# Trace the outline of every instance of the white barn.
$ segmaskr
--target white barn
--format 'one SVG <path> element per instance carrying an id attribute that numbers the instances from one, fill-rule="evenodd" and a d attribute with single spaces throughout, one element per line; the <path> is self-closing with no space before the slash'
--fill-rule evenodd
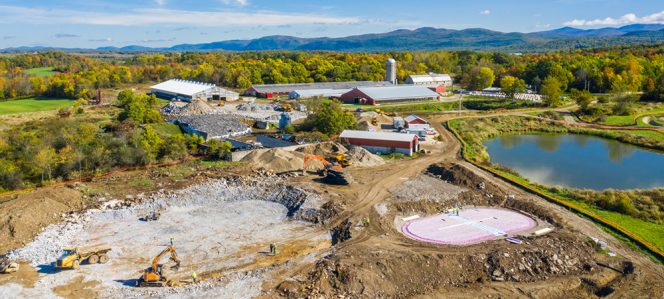
<path id="1" fill-rule="evenodd" d="M 195 98 L 201 97 L 210 100 L 219 100 L 234 101 L 239 99 L 239 94 L 235 92 L 219 87 L 213 84 L 177 79 L 173 79 L 151 86 L 150 94 L 154 94 L 159 98 L 169 100 L 178 99 L 184 101 L 190 101 Z"/>
<path id="2" fill-rule="evenodd" d="M 412 85 L 419 85 L 429 87 L 435 87 L 440 86 L 451 87 L 453 83 L 451 76 L 447 74 L 439 74 L 432 73 L 425 75 L 409 75 L 406 79 L 405 83 Z"/>

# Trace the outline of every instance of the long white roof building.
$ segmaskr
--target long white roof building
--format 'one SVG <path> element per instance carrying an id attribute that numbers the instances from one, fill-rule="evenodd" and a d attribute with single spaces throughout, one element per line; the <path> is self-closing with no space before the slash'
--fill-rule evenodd
<path id="1" fill-rule="evenodd" d="M 447 86 L 451 86 L 453 82 L 451 76 L 447 74 L 439 74 L 432 73 L 424 75 L 411 75 L 406 78 L 406 84 L 419 85 L 429 86 L 433 87 L 441 85 Z"/>
<path id="2" fill-rule="evenodd" d="M 190 100 L 199 96 L 207 98 L 211 98 L 216 95 L 227 100 L 236 100 L 240 97 L 238 93 L 221 88 L 213 84 L 208 83 L 176 79 L 172 79 L 155 85 L 150 88 L 151 92 L 161 98 L 168 99 L 176 98 L 186 100 Z"/>

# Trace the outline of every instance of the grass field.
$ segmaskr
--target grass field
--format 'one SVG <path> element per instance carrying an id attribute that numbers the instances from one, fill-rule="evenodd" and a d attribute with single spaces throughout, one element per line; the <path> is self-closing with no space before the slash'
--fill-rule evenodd
<path id="1" fill-rule="evenodd" d="M 56 110 L 65 107 L 72 106 L 74 103 L 74 101 L 65 99 L 51 99 L 32 98 L 28 99 L 16 100 L 10 101 L 0 102 L 0 115 L 32 112 L 45 111 Z"/>
<path id="2" fill-rule="evenodd" d="M 182 134 L 182 132 L 179 126 L 175 124 L 167 122 L 163 122 L 159 123 L 156 123 L 151 125 L 154 129 L 159 135 L 164 137 L 173 135 Z"/>
<path id="3" fill-rule="evenodd" d="M 42 67 L 40 68 L 35 68 L 27 69 L 26 68 L 25 73 L 40 77 L 47 77 L 55 75 L 57 73 L 54 69 L 53 67 Z"/>

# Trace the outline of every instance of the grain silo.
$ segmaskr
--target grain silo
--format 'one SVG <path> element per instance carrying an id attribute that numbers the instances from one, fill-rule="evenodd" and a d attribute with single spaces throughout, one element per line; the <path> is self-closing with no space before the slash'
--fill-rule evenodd
<path id="1" fill-rule="evenodd" d="M 385 80 L 390 82 L 395 85 L 397 84 L 397 63 L 395 59 L 391 58 L 387 60 L 386 67 L 386 78 Z"/>

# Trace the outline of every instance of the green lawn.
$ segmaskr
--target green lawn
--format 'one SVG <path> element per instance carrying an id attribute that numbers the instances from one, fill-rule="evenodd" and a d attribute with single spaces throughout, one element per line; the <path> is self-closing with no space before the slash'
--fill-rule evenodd
<path id="1" fill-rule="evenodd" d="M 654 131 L 644 130 L 621 130 L 620 132 L 628 134 L 652 138 L 659 140 L 664 140 L 664 133 Z"/>
<path id="2" fill-rule="evenodd" d="M 182 134 L 182 132 L 179 126 L 175 124 L 168 122 L 163 122 L 159 123 L 156 123 L 151 125 L 154 129 L 159 135 L 164 137 L 173 135 Z"/>
<path id="3" fill-rule="evenodd" d="M 25 73 L 40 77 L 47 77 L 55 75 L 57 73 L 54 69 L 53 67 L 42 67 L 40 68 L 35 68 L 27 69 L 26 68 Z"/>
<path id="4" fill-rule="evenodd" d="M 45 111 L 56 110 L 65 107 L 72 106 L 74 103 L 74 101 L 65 99 L 51 99 L 31 98 L 29 99 L 15 100 L 0 102 L 0 115 L 9 114 L 32 112 Z"/>

